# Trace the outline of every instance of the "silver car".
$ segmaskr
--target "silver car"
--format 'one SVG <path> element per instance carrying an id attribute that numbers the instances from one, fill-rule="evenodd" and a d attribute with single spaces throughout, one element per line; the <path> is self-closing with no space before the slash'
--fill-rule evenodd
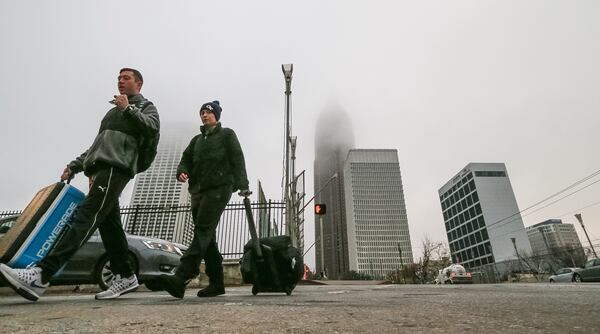
<path id="1" fill-rule="evenodd" d="M 179 264 L 181 255 L 188 248 L 183 245 L 156 238 L 144 237 L 126 234 L 129 252 L 128 256 L 140 283 L 144 283 L 149 290 L 162 290 L 156 279 L 162 274 L 173 274 L 175 269 Z M 98 231 L 96 231 L 92 236 L 73 256 L 66 264 L 50 281 L 51 285 L 90 284 L 98 284 L 104 291 L 112 284 L 113 276 L 108 258 Z M 14 223 L 18 215 L 0 218 L 0 239 Z"/>
<path id="2" fill-rule="evenodd" d="M 557 270 L 555 274 L 550 276 L 549 278 L 549 282 L 551 283 L 560 282 L 581 282 L 581 277 L 579 273 L 580 269 L 581 268 L 562 268 L 558 270 Z"/>

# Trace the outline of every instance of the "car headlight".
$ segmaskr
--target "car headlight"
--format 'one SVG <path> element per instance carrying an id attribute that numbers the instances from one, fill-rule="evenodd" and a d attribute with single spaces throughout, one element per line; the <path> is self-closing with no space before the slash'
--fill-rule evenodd
<path id="1" fill-rule="evenodd" d="M 176 246 L 170 243 L 161 242 L 152 240 L 142 240 L 142 243 L 147 247 L 151 249 L 161 250 L 167 252 L 174 253 L 179 255 L 183 255 L 182 251 Z"/>

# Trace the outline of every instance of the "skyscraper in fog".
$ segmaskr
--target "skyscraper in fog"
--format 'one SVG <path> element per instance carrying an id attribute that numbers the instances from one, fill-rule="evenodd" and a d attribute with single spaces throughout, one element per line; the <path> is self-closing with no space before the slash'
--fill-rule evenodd
<path id="1" fill-rule="evenodd" d="M 189 213 L 184 210 L 179 210 L 178 207 L 188 205 L 190 201 L 187 183 L 179 183 L 175 177 L 177 167 L 184 151 L 193 135 L 193 130 L 179 127 L 171 127 L 163 126 L 156 158 L 151 167 L 146 171 L 137 175 L 135 181 L 130 205 L 132 210 L 124 221 L 126 231 L 133 234 L 159 238 L 184 244 L 189 244 L 193 236 L 193 223 Z M 138 210 L 144 214 L 136 214 L 136 206 L 145 210 Z"/>
<path id="2" fill-rule="evenodd" d="M 351 149 L 348 154 L 344 167 L 344 185 L 348 246 L 349 270 L 368 274 L 378 278 L 384 278 L 387 273 L 400 268 L 401 264 L 407 264 L 412 262 L 412 251 L 400 169 L 396 149 Z"/>
<path id="3" fill-rule="evenodd" d="M 458 262 L 470 268 L 517 258 L 515 247 L 522 255 L 531 253 L 531 247 L 523 223 L 512 187 L 504 163 L 470 163 L 438 190 L 449 244 L 453 262 Z M 514 237 L 515 245 L 511 242 Z"/>
<path id="4" fill-rule="evenodd" d="M 315 219 L 316 224 L 315 235 L 316 271 L 325 271 L 330 278 L 336 279 L 349 270 L 345 204 L 344 195 L 344 185 L 343 166 L 349 150 L 354 147 L 354 138 L 351 121 L 346 113 L 342 110 L 326 111 L 321 114 L 316 125 L 315 146 L 314 179 L 315 203 L 327 204 L 327 214 Z"/>

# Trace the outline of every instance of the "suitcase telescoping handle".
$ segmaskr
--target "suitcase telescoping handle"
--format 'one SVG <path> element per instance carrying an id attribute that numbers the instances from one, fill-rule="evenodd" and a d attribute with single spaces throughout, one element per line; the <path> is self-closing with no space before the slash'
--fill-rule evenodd
<path id="1" fill-rule="evenodd" d="M 70 184 L 70 182 L 74 177 L 74 175 L 72 174 L 70 174 L 67 180 L 59 180 L 59 182 L 66 183 L 66 184 Z"/>
<path id="2" fill-rule="evenodd" d="M 245 195 L 243 201 L 248 221 L 251 237 L 253 241 L 253 246 L 256 254 L 258 258 L 262 258 L 262 251 L 257 233 L 253 215 L 251 208 L 249 197 Z"/>

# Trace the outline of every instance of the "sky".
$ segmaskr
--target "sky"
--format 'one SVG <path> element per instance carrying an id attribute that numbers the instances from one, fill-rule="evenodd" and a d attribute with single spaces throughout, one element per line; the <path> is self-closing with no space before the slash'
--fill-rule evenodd
<path id="1" fill-rule="evenodd" d="M 235 130 L 245 151 L 248 174 L 253 190 L 260 178 L 268 198 L 281 199 L 285 98 L 281 64 L 293 62 L 292 97 L 292 135 L 298 137 L 296 170 L 306 170 L 308 198 L 313 194 L 314 130 L 320 114 L 340 107 L 350 116 L 357 148 L 390 148 L 398 150 L 413 250 L 418 259 L 424 237 L 447 242 L 437 190 L 470 162 L 504 162 L 520 209 L 525 209 L 600 169 L 600 156 L 597 148 L 600 102 L 600 1 L 340 1 L 97 1 L 0 1 L 0 151 L 3 157 L 0 169 L 0 210 L 23 209 L 38 189 L 57 181 L 65 165 L 90 145 L 116 91 L 116 78 L 121 67 L 135 67 L 145 76 L 142 93 L 156 104 L 164 127 L 171 123 L 200 124 L 197 112 L 202 103 L 218 99 L 223 107 L 222 124 Z M 524 212 L 525 227 L 553 217 L 577 224 L 572 213 L 581 212 L 592 241 L 600 245 L 600 185 L 597 176 L 553 199 L 587 187 L 535 213 Z M 305 228 L 307 247 L 314 241 L 313 216 L 308 214 Z M 73 184 L 85 190 L 86 179 L 78 175 Z M 121 199 L 127 205 L 133 181 Z M 307 264 L 314 264 L 313 249 L 306 256 Z M 586 240 L 580 227 L 576 226 L 581 240 Z"/>

